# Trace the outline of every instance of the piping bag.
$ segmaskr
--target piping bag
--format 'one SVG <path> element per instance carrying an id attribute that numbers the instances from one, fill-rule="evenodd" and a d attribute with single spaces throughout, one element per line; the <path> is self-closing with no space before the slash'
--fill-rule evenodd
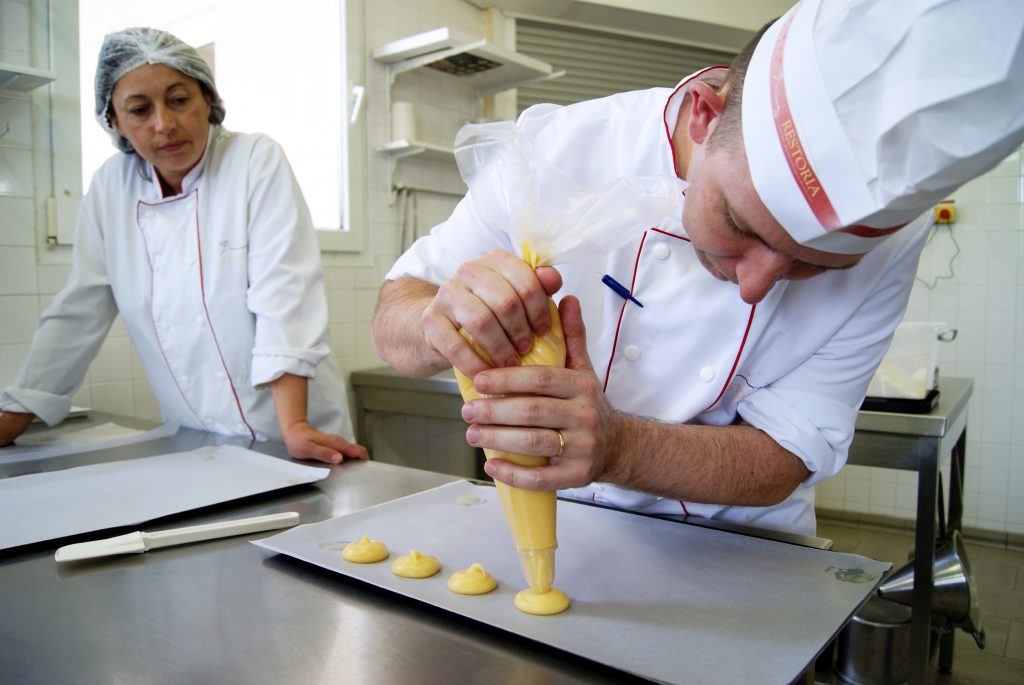
<path id="1" fill-rule="evenodd" d="M 684 183 L 674 176 L 615 178 L 598 187 L 583 187 L 547 161 L 513 121 L 463 126 L 455 138 L 455 154 L 460 172 L 470 191 L 467 197 L 476 216 L 489 230 L 507 233 L 510 247 L 533 268 L 607 254 L 632 239 L 638 240 L 646 230 L 678 208 Z M 529 600 L 552 593 L 555 573 L 556 529 L 556 492 L 515 488 L 495 482 L 519 557 L 521 569 L 530 589 L 517 594 L 515 606 L 530 613 L 556 613 L 568 607 L 568 600 L 542 603 L 551 610 L 540 609 Z M 535 339 L 533 346 L 521 359 L 521 365 L 566 366 L 566 346 L 556 303 L 548 298 L 552 329 Z M 505 453 L 484 449 L 487 460 L 498 457 L 522 466 L 537 467 L 548 465 L 549 458 Z M 455 374 L 464 401 L 484 397 L 473 388 L 472 381 L 456 369 Z M 485 361 L 492 362 L 464 330 L 460 331 Z"/>

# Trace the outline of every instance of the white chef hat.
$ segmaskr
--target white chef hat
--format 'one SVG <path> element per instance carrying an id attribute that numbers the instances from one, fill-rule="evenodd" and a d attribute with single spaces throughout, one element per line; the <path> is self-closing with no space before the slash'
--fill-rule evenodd
<path id="1" fill-rule="evenodd" d="M 767 30 L 753 53 L 742 88 L 742 131 L 753 184 L 765 206 L 798 243 L 824 251 L 848 254 L 864 253 L 969 180 L 992 168 L 1024 141 L 1024 4 L 1016 0 L 802 0 Z"/>

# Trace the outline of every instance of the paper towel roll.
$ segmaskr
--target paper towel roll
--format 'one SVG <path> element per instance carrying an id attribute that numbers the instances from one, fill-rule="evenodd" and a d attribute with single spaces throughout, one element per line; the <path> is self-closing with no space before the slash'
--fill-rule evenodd
<path id="1" fill-rule="evenodd" d="M 411 102 L 400 101 L 392 103 L 392 138 L 395 140 L 405 140 L 412 141 L 417 139 L 415 112 L 415 105 Z"/>

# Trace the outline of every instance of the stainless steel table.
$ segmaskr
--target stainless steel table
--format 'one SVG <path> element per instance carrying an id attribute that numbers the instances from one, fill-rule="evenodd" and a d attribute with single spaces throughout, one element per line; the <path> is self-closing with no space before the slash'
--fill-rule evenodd
<path id="1" fill-rule="evenodd" d="M 931 602 L 935 548 L 939 469 L 950 460 L 951 467 L 949 526 L 951 531 L 961 528 L 962 500 L 968 402 L 973 389 L 973 380 L 964 378 L 942 377 L 940 383 L 939 403 L 927 415 L 860 410 L 849 458 L 850 464 L 916 471 L 918 475 L 917 514 L 915 528 L 915 581 L 911 649 L 911 682 L 915 685 L 929 682 L 930 660 Z M 388 366 L 352 373 L 351 380 L 357 397 L 357 435 L 362 443 L 372 448 L 371 416 L 375 413 L 392 413 L 457 420 L 463 403 L 453 373 L 447 372 L 423 379 L 404 378 Z M 953 634 L 946 633 L 940 643 L 939 668 L 945 673 L 952 668 Z"/>
<path id="2" fill-rule="evenodd" d="M 914 592 L 913 596 L 910 659 L 910 683 L 917 685 L 931 682 L 930 640 L 932 619 L 933 569 L 937 531 L 936 525 L 940 494 L 938 485 L 940 469 L 948 462 L 950 471 L 948 527 L 950 532 L 961 528 L 963 507 L 962 493 L 966 451 L 968 402 L 973 390 L 973 380 L 964 378 L 942 377 L 939 384 L 940 392 L 938 405 L 928 414 L 916 414 L 860 410 L 848 463 L 861 465 L 914 471 L 918 473 L 917 509 L 915 528 Z M 947 674 L 952 668 L 954 634 L 950 632 L 941 635 L 938 667 Z"/>
<path id="3" fill-rule="evenodd" d="M 395 596 L 281 556 L 270 555 L 247 542 L 244 536 L 154 551 L 141 555 L 59 565 L 52 558 L 57 546 L 98 536 L 89 535 L 0 552 L 0 683 L 32 684 L 169 683 L 302 683 L 513 682 L 523 678 L 534 682 L 621 683 L 623 674 Z M 332 468 L 332 475 L 315 486 L 305 486 L 162 519 L 144 528 L 154 530 L 285 511 L 299 511 L 304 523 L 323 520 L 447 483 L 455 477 L 375 463 L 352 462 Z M 149 444 L 0 467 L 2 477 L 200 447 L 224 441 L 205 433 L 181 431 L 177 436 Z M 282 445 L 257 443 L 250 448 L 278 457 L 285 453 Z"/>
<path id="4" fill-rule="evenodd" d="M 57 565 L 52 558 L 57 546 L 102 536 L 91 534 L 17 548 L 0 553 L 0 681 L 29 685 L 33 683 L 324 683 L 491 682 L 621 683 L 636 680 L 629 675 L 284 557 L 271 555 L 248 543 L 246 535 L 133 555 Z M 153 521 L 144 530 L 157 530 L 288 510 L 300 512 L 304 524 L 323 520 L 453 481 L 452 476 L 371 462 L 345 462 L 321 482 L 258 496 Z M 285 455 L 282 445 L 262 443 L 251 445 L 185 429 L 174 436 L 141 444 L 0 466 L 0 478 L 191 449 L 211 444 L 239 444 L 278 457 Z M 132 529 L 102 532 L 104 537 Z"/>

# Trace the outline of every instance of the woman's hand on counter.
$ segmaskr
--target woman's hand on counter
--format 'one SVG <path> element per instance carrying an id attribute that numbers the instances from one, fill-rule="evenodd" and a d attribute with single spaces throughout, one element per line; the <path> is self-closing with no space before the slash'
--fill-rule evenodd
<path id="1" fill-rule="evenodd" d="M 307 420 L 307 409 L 308 378 L 286 373 L 269 383 L 283 439 L 291 456 L 297 459 L 314 460 L 335 464 L 340 463 L 346 458 L 367 459 L 369 455 L 364 447 L 336 435 L 322 432 L 316 429 Z"/>
<path id="2" fill-rule="evenodd" d="M 366 448 L 358 444 L 350 442 L 339 436 L 319 431 L 314 428 L 306 421 L 301 421 L 289 426 L 283 433 L 283 439 L 292 457 L 304 460 L 315 460 L 334 464 L 341 463 L 345 458 L 356 459 L 368 459 L 368 454 Z"/>
<path id="3" fill-rule="evenodd" d="M 13 444 L 14 440 L 25 431 L 34 418 L 34 414 L 30 413 L 14 412 L 9 412 L 0 410 L 0 447 L 5 447 Z"/>

